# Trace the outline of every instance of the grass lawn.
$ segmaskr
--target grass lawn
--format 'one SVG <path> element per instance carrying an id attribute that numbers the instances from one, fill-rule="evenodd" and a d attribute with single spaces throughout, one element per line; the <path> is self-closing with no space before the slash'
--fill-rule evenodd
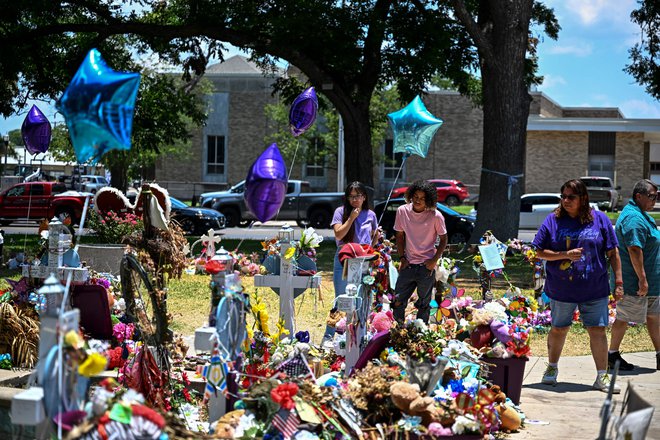
<path id="1" fill-rule="evenodd" d="M 171 326 L 173 330 L 186 336 L 194 334 L 194 329 L 206 323 L 210 302 L 209 277 L 204 275 L 183 275 L 181 279 L 170 281 L 168 297 L 168 310 L 172 315 L 173 321 Z M 321 288 L 315 291 L 310 290 L 297 298 L 295 304 L 297 329 L 309 330 L 314 342 L 319 342 L 325 329 L 325 319 L 334 297 L 332 278 L 332 265 L 336 248 L 333 241 L 324 241 L 318 250 L 318 265 L 322 279 Z M 532 295 L 532 270 L 520 256 L 508 257 L 506 271 L 514 285 L 522 289 L 525 294 Z M 481 295 L 477 275 L 472 269 L 468 253 L 450 255 L 462 261 L 457 279 L 457 287 L 466 289 L 466 294 L 478 299 Z M 621 348 L 623 352 L 652 351 L 653 347 L 645 327 L 642 325 L 629 328 Z M 569 334 L 563 355 L 585 355 L 590 353 L 588 337 L 585 329 L 580 325 L 574 325 Z M 38 243 L 36 236 L 8 235 L 5 238 L 5 256 L 25 249 L 28 254 L 34 253 Z M 279 307 L 279 297 L 269 288 L 259 288 L 259 294 L 267 306 L 270 317 L 270 327 L 274 330 L 277 319 Z M 532 354 L 538 356 L 547 356 L 546 339 L 545 334 L 534 334 L 531 340 Z M 239 251 L 246 253 L 262 251 L 260 242 L 246 240 L 241 243 Z M 508 285 L 502 278 L 495 278 L 492 285 L 496 296 L 503 295 Z M 251 294 L 255 289 L 252 277 L 243 277 L 242 281 L 245 291 Z M 20 272 L 1 269 L 0 276 L 15 279 L 20 277 Z M 222 245 L 227 249 L 233 249 L 239 244 L 239 240 L 223 240 Z M 83 237 L 83 242 L 94 242 L 94 237 Z"/>

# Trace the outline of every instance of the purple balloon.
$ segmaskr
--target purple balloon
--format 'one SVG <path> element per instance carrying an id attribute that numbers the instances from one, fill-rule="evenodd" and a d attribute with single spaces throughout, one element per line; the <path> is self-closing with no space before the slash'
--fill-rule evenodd
<path id="1" fill-rule="evenodd" d="M 283 203 L 286 193 L 288 179 L 287 178 L 286 167 L 276 143 L 273 143 L 260 155 L 250 168 L 245 183 L 245 187 L 244 198 L 249 209 L 260 222 L 266 222 L 275 216 L 278 212 Z"/>
<path id="2" fill-rule="evenodd" d="M 310 87 L 302 92 L 294 101 L 291 107 L 289 115 L 290 130 L 294 137 L 296 137 L 302 134 L 313 125 L 317 115 L 318 105 L 318 101 L 314 87 Z"/>
<path id="3" fill-rule="evenodd" d="M 47 118 L 37 106 L 33 104 L 27 115 L 23 122 L 21 132 L 26 149 L 32 154 L 44 153 L 48 150 L 51 138 L 51 125 Z"/>

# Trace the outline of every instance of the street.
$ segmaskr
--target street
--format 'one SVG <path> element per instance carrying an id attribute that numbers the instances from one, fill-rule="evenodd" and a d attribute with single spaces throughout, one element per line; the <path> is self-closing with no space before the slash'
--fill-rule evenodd
<path id="1" fill-rule="evenodd" d="M 224 238 L 231 239 L 263 240 L 275 237 L 279 229 L 287 223 L 283 221 L 270 221 L 263 224 L 258 222 L 251 228 L 227 228 L 220 231 L 220 233 Z M 38 224 L 35 222 L 15 222 L 10 225 L 2 227 L 6 235 L 17 234 L 36 234 L 38 230 Z M 520 230 L 518 238 L 525 242 L 531 242 L 537 230 Z M 334 232 L 330 229 L 320 229 L 315 231 L 325 238 L 325 240 L 330 240 L 334 239 Z M 289 223 L 295 230 L 295 238 L 299 239 L 301 230 L 296 224 Z"/>

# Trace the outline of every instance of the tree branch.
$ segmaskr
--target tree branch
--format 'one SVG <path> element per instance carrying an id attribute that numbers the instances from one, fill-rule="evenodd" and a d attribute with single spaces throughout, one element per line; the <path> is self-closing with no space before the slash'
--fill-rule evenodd
<path id="1" fill-rule="evenodd" d="M 482 55 L 485 62 L 492 63 L 496 62 L 493 48 L 483 31 L 479 27 L 477 23 L 467 9 L 463 0 L 452 0 L 451 2 L 454 8 L 454 12 L 460 21 L 461 21 L 472 38 L 479 51 Z"/>

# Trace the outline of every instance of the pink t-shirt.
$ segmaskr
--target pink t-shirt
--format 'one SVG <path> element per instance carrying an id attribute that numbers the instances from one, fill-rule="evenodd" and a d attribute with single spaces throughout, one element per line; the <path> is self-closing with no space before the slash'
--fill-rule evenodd
<path id="1" fill-rule="evenodd" d="M 437 209 L 433 210 L 428 210 L 418 213 L 413 210 L 412 202 L 398 207 L 394 227 L 394 231 L 403 231 L 405 234 L 405 256 L 410 264 L 420 264 L 431 258 L 435 255 L 436 249 L 435 245 L 437 237 L 446 234 L 446 228 L 444 219 L 442 215 Z"/>

